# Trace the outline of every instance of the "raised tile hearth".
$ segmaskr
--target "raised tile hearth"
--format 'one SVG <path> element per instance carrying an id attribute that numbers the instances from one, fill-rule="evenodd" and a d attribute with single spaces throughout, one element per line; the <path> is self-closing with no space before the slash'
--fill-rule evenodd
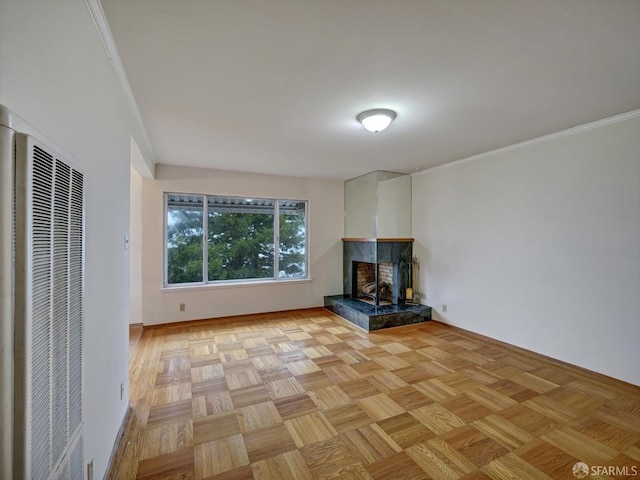
<path id="1" fill-rule="evenodd" d="M 324 306 L 346 320 L 368 331 L 372 331 L 387 328 L 424 322 L 431 319 L 432 308 L 426 305 L 414 304 L 397 304 L 380 306 L 376 306 L 351 297 L 350 295 L 336 295 L 332 296 L 324 296 Z"/>

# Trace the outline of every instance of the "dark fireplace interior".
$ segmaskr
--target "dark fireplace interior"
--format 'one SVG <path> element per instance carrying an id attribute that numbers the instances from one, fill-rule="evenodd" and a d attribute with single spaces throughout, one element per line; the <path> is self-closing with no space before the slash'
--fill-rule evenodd
<path id="1" fill-rule="evenodd" d="M 376 305 L 388 305 L 397 303 L 397 290 L 396 286 L 397 282 L 394 281 L 394 270 L 397 278 L 397 266 L 390 262 L 375 264 L 376 263 L 359 262 L 353 261 L 353 270 L 354 278 L 352 284 L 353 288 L 352 297 Z"/>

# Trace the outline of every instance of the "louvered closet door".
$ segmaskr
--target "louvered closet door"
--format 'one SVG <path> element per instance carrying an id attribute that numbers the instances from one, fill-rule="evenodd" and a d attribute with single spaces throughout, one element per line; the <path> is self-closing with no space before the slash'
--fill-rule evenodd
<path id="1" fill-rule="evenodd" d="M 16 421 L 16 471 L 32 479 L 83 478 L 82 425 L 84 229 L 84 176 L 67 162 L 28 135 L 18 135 L 16 153 L 16 343 Z"/>

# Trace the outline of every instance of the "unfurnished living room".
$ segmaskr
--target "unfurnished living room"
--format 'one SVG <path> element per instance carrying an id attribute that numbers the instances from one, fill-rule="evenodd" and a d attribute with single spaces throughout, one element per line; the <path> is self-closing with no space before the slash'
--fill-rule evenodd
<path id="1" fill-rule="evenodd" d="M 640 0 L 0 0 L 0 479 L 134 480 L 355 479 L 373 480 L 640 479 Z"/>

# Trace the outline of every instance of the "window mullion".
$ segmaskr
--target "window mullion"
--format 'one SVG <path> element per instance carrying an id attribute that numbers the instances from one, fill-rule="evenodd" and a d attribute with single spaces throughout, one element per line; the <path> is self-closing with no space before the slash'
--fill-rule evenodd
<path id="1" fill-rule="evenodd" d="M 274 279 L 278 280 L 279 276 L 279 201 L 275 199 L 274 204 Z"/>
<path id="2" fill-rule="evenodd" d="M 203 273 L 203 282 L 204 284 L 208 283 L 208 200 L 207 196 L 203 196 Z"/>

